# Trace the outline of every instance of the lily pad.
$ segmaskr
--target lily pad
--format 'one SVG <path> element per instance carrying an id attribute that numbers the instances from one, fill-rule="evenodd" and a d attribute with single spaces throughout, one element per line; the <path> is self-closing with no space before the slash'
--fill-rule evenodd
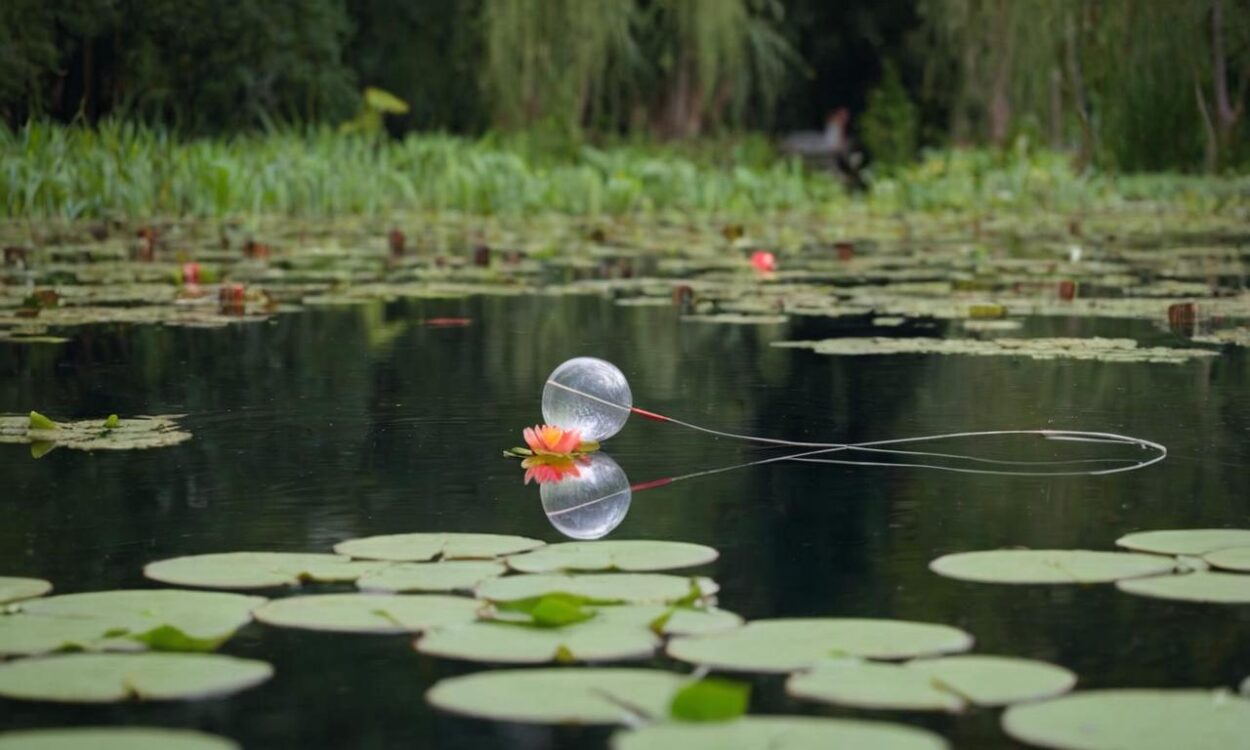
<path id="1" fill-rule="evenodd" d="M 965 651 L 973 645 L 973 637 L 963 631 L 946 625 L 896 620 L 874 619 L 812 619 L 757 620 L 727 632 L 678 638 L 669 643 L 666 653 L 679 660 L 726 670 L 775 673 L 793 672 L 810 668 L 824 661 L 850 656 L 875 659 L 900 659 Z"/>
<path id="2" fill-rule="evenodd" d="M 1019 584 L 1087 584 L 1113 582 L 1117 580 L 1170 573 L 1175 567 L 1175 560 L 1144 554 L 1079 550 L 991 550 L 951 554 L 936 558 L 929 566 L 933 572 L 946 577 L 975 582 Z"/>
<path id="3" fill-rule="evenodd" d="M 176 590 L 117 590 L 63 595 L 23 601 L 14 606 L 12 613 L 0 615 L 0 656 L 33 655 L 65 650 L 207 650 L 217 647 L 252 619 L 251 611 L 266 602 L 265 598 L 226 593 Z"/>
<path id="4" fill-rule="evenodd" d="M 777 325 L 786 323 L 790 319 L 785 315 L 758 315 L 735 313 L 720 313 L 718 314 L 694 315 L 683 315 L 681 319 L 685 322 L 712 323 L 739 325 Z"/>
<path id="5" fill-rule="evenodd" d="M 711 562 L 718 557 L 718 552 L 713 548 L 691 543 L 664 541 L 614 540 L 610 541 L 574 542 L 554 544 L 523 555 L 510 556 L 506 561 L 512 569 L 527 573 L 543 573 L 557 571 L 587 571 L 616 570 L 632 572 L 655 571 L 696 566 Z"/>
<path id="6" fill-rule="evenodd" d="M 189 730 L 131 727 L 76 727 L 65 728 L 25 730 L 0 734 L 0 750 L 239 750 L 240 746 L 226 738 Z"/>
<path id="7" fill-rule="evenodd" d="M 351 582 L 367 572 L 380 566 L 376 563 L 363 563 L 344 556 L 330 554 L 263 552 L 234 552 L 198 555 L 169 559 L 148 564 L 144 569 L 144 575 L 150 579 L 174 585 L 229 589 L 256 589 L 299 585 L 305 581 L 326 582 Z"/>
<path id="8" fill-rule="evenodd" d="M 694 635 L 732 630 L 743 625 L 743 619 L 735 613 L 712 607 L 677 607 L 649 604 L 631 604 L 596 607 L 594 611 L 596 621 L 647 628 L 666 636 Z"/>
<path id="9" fill-rule="evenodd" d="M 1222 569 L 1243 572 L 1250 572 L 1250 546 L 1224 548 L 1204 556 L 1203 560 L 1210 565 Z"/>
<path id="10" fill-rule="evenodd" d="M 254 612 L 256 620 L 272 626 L 335 632 L 385 634 L 414 633 L 433 628 L 467 624 L 475 620 L 480 603 L 463 597 L 435 595 L 363 594 L 328 594 L 291 597 L 272 601 Z"/>
<path id="11" fill-rule="evenodd" d="M 819 666 L 813 671 L 792 675 L 787 682 L 787 692 L 792 695 L 851 707 L 907 710 L 962 711 L 969 703 L 980 706 L 997 706 L 1055 696 L 1069 691 L 1076 684 L 1076 675 L 1061 667 L 1031 660 L 981 655 L 961 655 L 934 659 L 921 659 L 899 665 L 848 660 Z"/>
<path id="12" fill-rule="evenodd" d="M 1053 700 L 1011 707 L 1002 716 L 1002 726 L 1009 736 L 1029 744 L 1063 750 L 1176 750 L 1222 750 L 1244 746 L 1250 734 L 1250 702 L 1223 691 L 1112 689 L 1079 692 Z"/>
<path id="13" fill-rule="evenodd" d="M 508 571 L 503 562 L 467 560 L 455 560 L 429 563 L 396 563 L 374 569 L 357 579 L 356 584 L 361 590 L 398 593 L 407 592 L 430 592 L 469 591 L 483 581 L 500 576 Z"/>
<path id="14" fill-rule="evenodd" d="M 1231 547 L 1250 546 L 1250 529 L 1191 529 L 1189 530 L 1162 530 L 1134 533 L 1120 538 L 1115 542 L 1119 546 L 1135 550 L 1161 554 L 1202 556 L 1215 551 Z"/>
<path id="15" fill-rule="evenodd" d="M 900 724 L 861 720 L 790 716 L 749 716 L 728 722 L 706 723 L 668 723 L 654 724 L 616 734 L 611 743 L 612 750 L 827 750 L 831 748 L 872 748 L 876 750 L 943 750 L 949 746 L 944 739 L 929 731 Z"/>
<path id="16" fill-rule="evenodd" d="M 952 354 L 987 356 L 1013 356 L 1044 360 L 1061 358 L 1110 362 L 1153 362 L 1182 363 L 1190 360 L 1218 356 L 1218 352 L 1206 349 L 1179 349 L 1163 347 L 1139 347 L 1136 341 L 1130 339 L 1084 338 L 1046 338 L 1026 339 L 1014 338 L 968 339 L 864 337 L 847 337 L 814 341 L 773 342 L 772 346 L 810 349 L 820 354 L 839 355 Z"/>
<path id="17" fill-rule="evenodd" d="M 41 444 L 87 451 L 102 450 L 138 450 L 172 446 L 190 439 L 192 435 L 178 424 L 175 416 L 151 416 L 117 420 L 116 426 L 105 429 L 105 418 L 56 423 L 53 429 L 39 429 L 32 427 L 30 415 L 16 416 L 0 416 L 0 443 L 24 443 Z"/>
<path id="18" fill-rule="evenodd" d="M 481 622 L 433 631 L 421 638 L 416 645 L 418 651 L 430 655 L 474 661 L 497 663 L 533 664 L 550 662 L 607 661 L 645 658 L 652 655 L 661 642 L 660 637 L 646 628 L 592 620 L 554 628 L 541 628 L 497 622 Z"/>
<path id="19" fill-rule="evenodd" d="M 27 599 L 43 596 L 52 590 L 52 583 L 41 579 L 18 577 L 0 577 L 0 605 Z"/>
<path id="20" fill-rule="evenodd" d="M 621 668 L 579 669 L 545 668 L 482 672 L 441 680 L 426 693 L 427 700 L 439 709 L 472 717 L 517 722 L 547 724 L 625 724 L 640 716 L 657 718 L 666 717 L 673 696 L 687 681 L 683 676 L 665 671 Z"/>
<path id="21" fill-rule="evenodd" d="M 1185 601 L 1231 604 L 1250 604 L 1250 576 L 1233 573 L 1199 571 L 1182 575 L 1165 576 L 1117 582 L 1117 587 L 1123 592 L 1144 596 Z"/>
<path id="22" fill-rule="evenodd" d="M 255 686 L 269 679 L 273 673 L 272 667 L 264 662 L 212 654 L 185 654 L 143 653 L 139 654 L 72 654 L 20 660 L 0 665 L 0 697 L 16 699 L 67 702 L 116 702 L 128 700 L 180 700 L 206 698 L 227 695 Z"/>
<path id="23" fill-rule="evenodd" d="M 335 552 L 355 558 L 404 562 L 421 562 L 434 560 L 471 559 L 489 559 L 526 551 L 543 546 L 543 542 L 525 537 L 489 534 L 455 533 L 412 533 L 369 537 L 344 541 L 334 547 Z"/>
<path id="24" fill-rule="evenodd" d="M 593 603 L 660 603 L 703 598 L 713 594 L 719 589 L 714 582 L 705 578 L 687 578 L 673 575 L 650 573 L 609 573 L 593 575 L 528 574 L 486 580 L 475 590 L 478 598 L 494 601 L 511 601 L 534 598 L 557 593 L 582 597 Z"/>

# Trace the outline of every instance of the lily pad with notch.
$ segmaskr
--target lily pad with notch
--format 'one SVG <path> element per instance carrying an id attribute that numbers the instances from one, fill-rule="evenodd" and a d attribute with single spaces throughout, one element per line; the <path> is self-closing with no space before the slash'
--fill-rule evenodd
<path id="1" fill-rule="evenodd" d="M 148 701 L 201 699 L 229 695 L 265 682 L 274 672 L 266 662 L 212 654 L 141 653 L 137 654 L 71 654 L 19 660 L 0 665 L 0 697 L 21 700 L 92 703 L 138 700 Z"/>
<path id="2" fill-rule="evenodd" d="M 974 641 L 968 633 L 948 625 L 898 620 L 849 618 L 760 619 L 726 632 L 677 638 L 668 643 L 667 653 L 675 659 L 719 669 L 748 672 L 785 673 L 809 669 L 825 661 L 848 657 L 894 660 L 967 651 Z"/>
<path id="3" fill-rule="evenodd" d="M 1171 555 L 1187 555 L 1200 557 L 1219 550 L 1233 547 L 1250 546 L 1250 529 L 1215 529 L 1157 530 L 1128 534 L 1115 541 L 1118 546 L 1144 552 Z"/>
<path id="4" fill-rule="evenodd" d="M 1176 561 L 1155 555 L 1133 553 L 1080 550 L 1052 550 L 1011 549 L 957 553 L 939 557 L 930 563 L 930 569 L 941 576 L 962 580 L 987 583 L 1026 584 L 1081 584 L 1108 583 L 1124 579 L 1165 574 L 1175 570 Z"/>
<path id="5" fill-rule="evenodd" d="M 348 540 L 335 545 L 334 551 L 339 554 L 361 559 L 401 562 L 425 562 L 434 560 L 479 559 L 491 559 L 527 551 L 543 546 L 544 542 L 526 537 L 490 534 L 464 533 L 409 533 L 377 536 Z"/>
<path id="6" fill-rule="evenodd" d="M 226 738 L 190 730 L 147 727 L 107 727 L 79 727 L 24 730 L 0 733 L 0 750 L 241 750 L 238 744 Z"/>
<path id="7" fill-rule="evenodd" d="M 305 582 L 352 582 L 364 574 L 380 567 L 380 563 L 355 561 L 346 556 L 316 553 L 250 552 L 232 552 L 187 556 L 149 563 L 144 569 L 144 575 L 150 579 L 173 585 L 227 589 L 255 589 L 297 586 Z"/>
<path id="8" fill-rule="evenodd" d="M 746 716 L 732 721 L 708 723 L 656 723 L 616 734 L 611 741 L 611 750 L 826 750 L 830 748 L 872 748 L 876 750 L 945 750 L 949 746 L 942 737 L 930 731 L 901 724 L 867 720 L 798 716 Z"/>
<path id="9" fill-rule="evenodd" d="M 558 627 L 535 627 L 504 622 L 480 622 L 432 631 L 423 636 L 415 645 L 420 653 L 443 657 L 494 663 L 533 664 L 553 662 L 599 662 L 646 658 L 652 655 L 662 642 L 659 636 L 646 628 L 590 619 Z"/>
<path id="10" fill-rule="evenodd" d="M 504 575 L 508 569 L 502 562 L 471 560 L 448 560 L 428 563 L 395 563 L 373 568 L 355 581 L 360 590 L 392 593 L 470 591 L 483 581 Z"/>
<path id="11" fill-rule="evenodd" d="M 480 603 L 464 597 L 436 595 L 381 594 L 353 593 L 298 596 L 275 600 L 256 610 L 254 615 L 257 620 L 271 626 L 333 632 L 377 634 L 394 634 L 415 633 L 435 628 L 469 624 L 475 621 Z"/>
<path id="12" fill-rule="evenodd" d="M 536 598 L 552 594 L 564 594 L 583 598 L 589 603 L 668 603 L 700 601 L 714 595 L 719 588 L 714 581 L 703 577 L 689 578 L 659 573 L 605 573 L 588 575 L 546 574 L 526 574 L 486 580 L 476 588 L 476 597 L 495 602 L 502 602 Z"/>
<path id="13" fill-rule="evenodd" d="M 524 573 L 543 573 L 559 571 L 599 571 L 616 570 L 630 572 L 648 572 L 697 566 L 714 561 L 719 553 L 711 547 L 690 543 L 666 541 L 614 540 L 602 541 L 569 542 L 549 545 L 527 554 L 510 556 L 505 560 L 510 568 Z"/>

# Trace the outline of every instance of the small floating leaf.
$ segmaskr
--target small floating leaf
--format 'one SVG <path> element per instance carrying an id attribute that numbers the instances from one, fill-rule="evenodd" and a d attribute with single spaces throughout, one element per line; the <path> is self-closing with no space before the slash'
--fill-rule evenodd
<path id="1" fill-rule="evenodd" d="M 619 573 L 590 575 L 532 574 L 505 577 L 488 580 L 479 585 L 476 591 L 477 597 L 493 601 L 513 601 L 541 597 L 552 594 L 566 594 L 584 598 L 593 603 L 634 603 L 679 602 L 691 596 L 693 586 L 695 595 L 703 597 L 716 593 L 716 583 L 704 578 L 692 579 L 672 575 L 649 573 Z"/>
<path id="2" fill-rule="evenodd" d="M 463 533 L 412 533 L 369 537 L 344 541 L 335 546 L 335 552 L 356 558 L 402 562 L 421 562 L 437 559 L 489 559 L 530 550 L 544 545 L 541 541 L 518 536 Z"/>
<path id="3" fill-rule="evenodd" d="M 111 414 L 106 418 L 104 425 L 104 429 L 117 429 L 120 425 L 120 420 L 118 414 Z"/>
<path id="4" fill-rule="evenodd" d="M 787 750 L 830 750 L 834 748 L 871 748 L 875 750 L 945 750 L 949 747 L 944 739 L 929 731 L 901 724 L 860 720 L 789 716 L 750 716 L 722 723 L 658 723 L 619 733 L 612 738 L 611 750 Z"/>
<path id="5" fill-rule="evenodd" d="M 42 596 L 52 590 L 52 583 L 41 579 L 18 577 L 6 577 L 0 576 L 0 605 L 25 599 L 29 599 Z"/>
<path id="6" fill-rule="evenodd" d="M 481 672 L 442 680 L 426 693 L 427 700 L 438 709 L 475 717 L 505 721 L 546 724 L 623 724 L 638 716 L 658 718 L 666 716 L 673 696 L 687 682 L 681 675 L 657 670 L 613 668 L 590 669 L 545 668 Z"/>
<path id="7" fill-rule="evenodd" d="M 974 639 L 964 631 L 945 625 L 897 620 L 871 619 L 778 619 L 753 621 L 740 628 L 719 633 L 673 639 L 667 649 L 669 655 L 680 660 L 726 670 L 783 673 L 806 669 L 826 660 L 848 656 L 879 659 L 899 659 L 964 651 L 971 648 Z"/>
<path id="8" fill-rule="evenodd" d="M 588 571 L 615 570 L 634 572 L 655 571 L 696 566 L 710 562 L 718 558 L 718 552 L 710 547 L 682 542 L 627 540 L 558 543 L 525 554 L 511 556 L 505 560 L 512 569 L 528 573 L 542 573 L 566 570 Z"/>
<path id="9" fill-rule="evenodd" d="M 499 603 L 496 608 L 502 613 L 524 615 L 520 618 L 508 617 L 499 618 L 512 622 L 520 622 L 540 627 L 559 627 L 587 620 L 594 617 L 594 612 L 584 607 L 589 601 L 586 597 L 560 593 L 553 593 L 541 596 Z"/>
<path id="10" fill-rule="evenodd" d="M 1243 746 L 1250 735 L 1250 702 L 1222 691 L 1114 689 L 1078 692 L 1071 695 L 1038 703 L 1013 706 L 1004 713 L 1001 723 L 1007 734 L 1024 743 L 1063 750 L 1177 750 L 1222 750 Z"/>
<path id="11" fill-rule="evenodd" d="M 114 702 L 126 700 L 176 700 L 206 698 L 234 693 L 264 682 L 273 675 L 272 667 L 264 662 L 212 654 L 143 653 L 139 654 L 72 654 L 20 660 L 0 665 L 0 696 L 13 699 L 67 702 Z"/>
<path id="12" fill-rule="evenodd" d="M 397 593 L 412 592 L 431 592 L 470 591 L 482 581 L 503 575 L 508 569 L 500 562 L 468 560 L 456 560 L 427 563 L 396 563 L 374 568 L 356 580 L 357 587 L 363 590 Z"/>
<path id="13" fill-rule="evenodd" d="M 940 557 L 931 562 L 929 567 L 933 572 L 946 577 L 978 582 L 1020 584 L 1086 584 L 1111 582 L 1123 579 L 1170 573 L 1175 567 L 1175 560 L 1152 555 L 1131 553 L 1078 550 L 988 550 L 953 554 Z"/>
<path id="14" fill-rule="evenodd" d="M 53 430 L 58 429 L 58 425 L 53 420 L 38 412 L 32 410 L 29 414 L 28 425 L 29 429 L 44 430 Z"/>
<path id="15" fill-rule="evenodd" d="M 1202 556 L 1228 547 L 1250 546 L 1250 529 L 1191 529 L 1187 530 L 1162 530 L 1133 533 L 1120 538 L 1115 542 L 1119 546 L 1141 551 L 1161 554 Z"/>
<path id="16" fill-rule="evenodd" d="M 239 745 L 226 738 L 189 730 L 135 727 L 74 727 L 64 728 L 26 730 L 0 733 L 0 750 L 240 750 Z"/>
<path id="17" fill-rule="evenodd" d="M 702 722 L 717 722 L 738 718 L 747 712 L 751 688 L 748 683 L 720 678 L 706 678 L 691 683 L 682 688 L 674 697 L 670 706 L 670 717 L 681 721 Z"/>
<path id="18" fill-rule="evenodd" d="M 1123 592 L 1144 596 L 1185 601 L 1231 604 L 1250 604 L 1250 576 L 1233 573 L 1209 572 L 1196 572 L 1187 574 L 1120 581 L 1116 585 Z"/>
<path id="19" fill-rule="evenodd" d="M 188 556 L 149 563 L 143 570 L 147 578 L 169 584 L 207 588 L 238 589 L 256 589 L 298 585 L 305 581 L 328 582 L 350 582 L 380 567 L 378 563 L 362 563 L 341 555 L 314 553 L 232 552 Z"/>
<path id="20" fill-rule="evenodd" d="M 383 634 L 414 633 L 429 629 L 470 623 L 474 621 L 480 604 L 468 598 L 438 595 L 360 594 L 326 594 L 292 597 L 275 600 L 255 611 L 254 615 L 257 620 L 272 626 L 336 632 Z"/>

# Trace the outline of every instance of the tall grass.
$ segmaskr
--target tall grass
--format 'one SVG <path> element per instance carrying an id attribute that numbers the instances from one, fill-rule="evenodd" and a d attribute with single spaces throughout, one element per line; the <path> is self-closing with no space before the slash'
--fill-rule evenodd
<path id="1" fill-rule="evenodd" d="M 1244 210 L 1250 202 L 1250 180 L 1157 177 L 1130 182 L 1074 173 L 1065 158 L 1048 152 L 1005 155 L 989 151 L 944 152 L 877 182 L 867 198 L 849 198 L 830 175 L 808 172 L 796 163 L 772 158 L 758 139 L 713 148 L 624 143 L 608 147 L 579 146 L 554 155 L 541 153 L 515 138 L 478 141 L 439 135 L 410 136 L 398 141 L 343 136 L 323 128 L 206 140 L 182 140 L 163 130 L 111 121 L 93 129 L 33 123 L 16 130 L 0 129 L 0 215 L 10 218 L 106 218 L 278 216 L 317 217 L 451 210 L 476 214 L 521 215 L 552 213 L 580 215 L 643 214 L 657 212 L 744 217 L 790 211 L 826 212 L 856 201 L 875 211 L 1002 210 L 1073 210 L 1122 204 L 1125 200 L 1182 201 L 1187 210 Z"/>

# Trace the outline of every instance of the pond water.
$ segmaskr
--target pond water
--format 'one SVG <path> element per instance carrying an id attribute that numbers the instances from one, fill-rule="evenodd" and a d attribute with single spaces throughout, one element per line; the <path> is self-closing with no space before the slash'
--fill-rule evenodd
<path id="1" fill-rule="evenodd" d="M 609 538 L 682 540 L 715 546 L 722 557 L 702 570 L 721 582 L 720 605 L 750 618 L 797 616 L 889 617 L 949 623 L 975 634 L 978 652 L 1045 659 L 1076 671 L 1082 687 L 1235 686 L 1250 670 L 1250 609 L 1136 598 L 1112 587 L 995 586 L 944 579 L 928 571 L 929 560 L 948 552 L 1005 547 L 1112 549 L 1117 536 L 1139 529 L 1245 525 L 1250 521 L 1250 356 L 1240 347 L 1213 358 L 1174 364 L 929 355 L 838 357 L 769 346 L 775 340 L 820 338 L 828 333 L 816 319 L 760 327 L 684 323 L 672 307 L 621 307 L 598 297 L 489 297 L 362 304 L 278 316 L 265 323 L 214 330 L 90 326 L 62 346 L 0 345 L 0 412 L 46 411 L 61 418 L 180 413 L 194 438 L 176 447 L 150 451 L 89 453 L 58 449 L 34 461 L 27 446 L 0 445 L 0 574 L 47 577 L 61 593 L 151 585 L 140 576 L 144 563 L 178 555 L 239 550 L 325 551 L 344 538 L 408 531 L 488 531 L 561 541 L 516 462 L 500 457 L 536 421 L 542 384 L 553 367 L 571 356 L 594 355 L 613 361 L 628 373 L 637 405 L 722 429 L 807 440 L 851 442 L 956 431 L 1046 427 L 1123 433 L 1165 443 L 1172 454 L 1156 467 L 1112 476 L 1038 478 L 965 475 L 918 469 L 775 463 L 694 479 L 636 494 L 628 515 Z M 267 659 L 278 671 L 273 682 L 230 698 L 177 704 L 72 707 L 0 701 L 2 728 L 127 723 L 198 727 L 255 748 L 492 747 L 604 747 L 609 731 L 533 727 L 452 717 L 427 708 L 422 695 L 439 678 L 480 668 L 415 654 L 405 637 L 348 636 L 266 628 L 253 624 L 224 646 L 223 653 Z M 604 447 L 636 483 L 770 456 L 765 449 L 635 419 Z M 931 727 L 960 747 L 1010 747 L 990 709 L 957 716 L 839 710 L 784 697 L 781 677 L 754 678 L 753 712 L 886 718 Z M 1147 322 L 1031 317 L 1022 335 L 1111 335 L 1182 346 Z M 436 317 L 468 317 L 471 325 L 441 328 L 422 324 Z M 686 669 L 659 657 L 654 666 Z"/>

